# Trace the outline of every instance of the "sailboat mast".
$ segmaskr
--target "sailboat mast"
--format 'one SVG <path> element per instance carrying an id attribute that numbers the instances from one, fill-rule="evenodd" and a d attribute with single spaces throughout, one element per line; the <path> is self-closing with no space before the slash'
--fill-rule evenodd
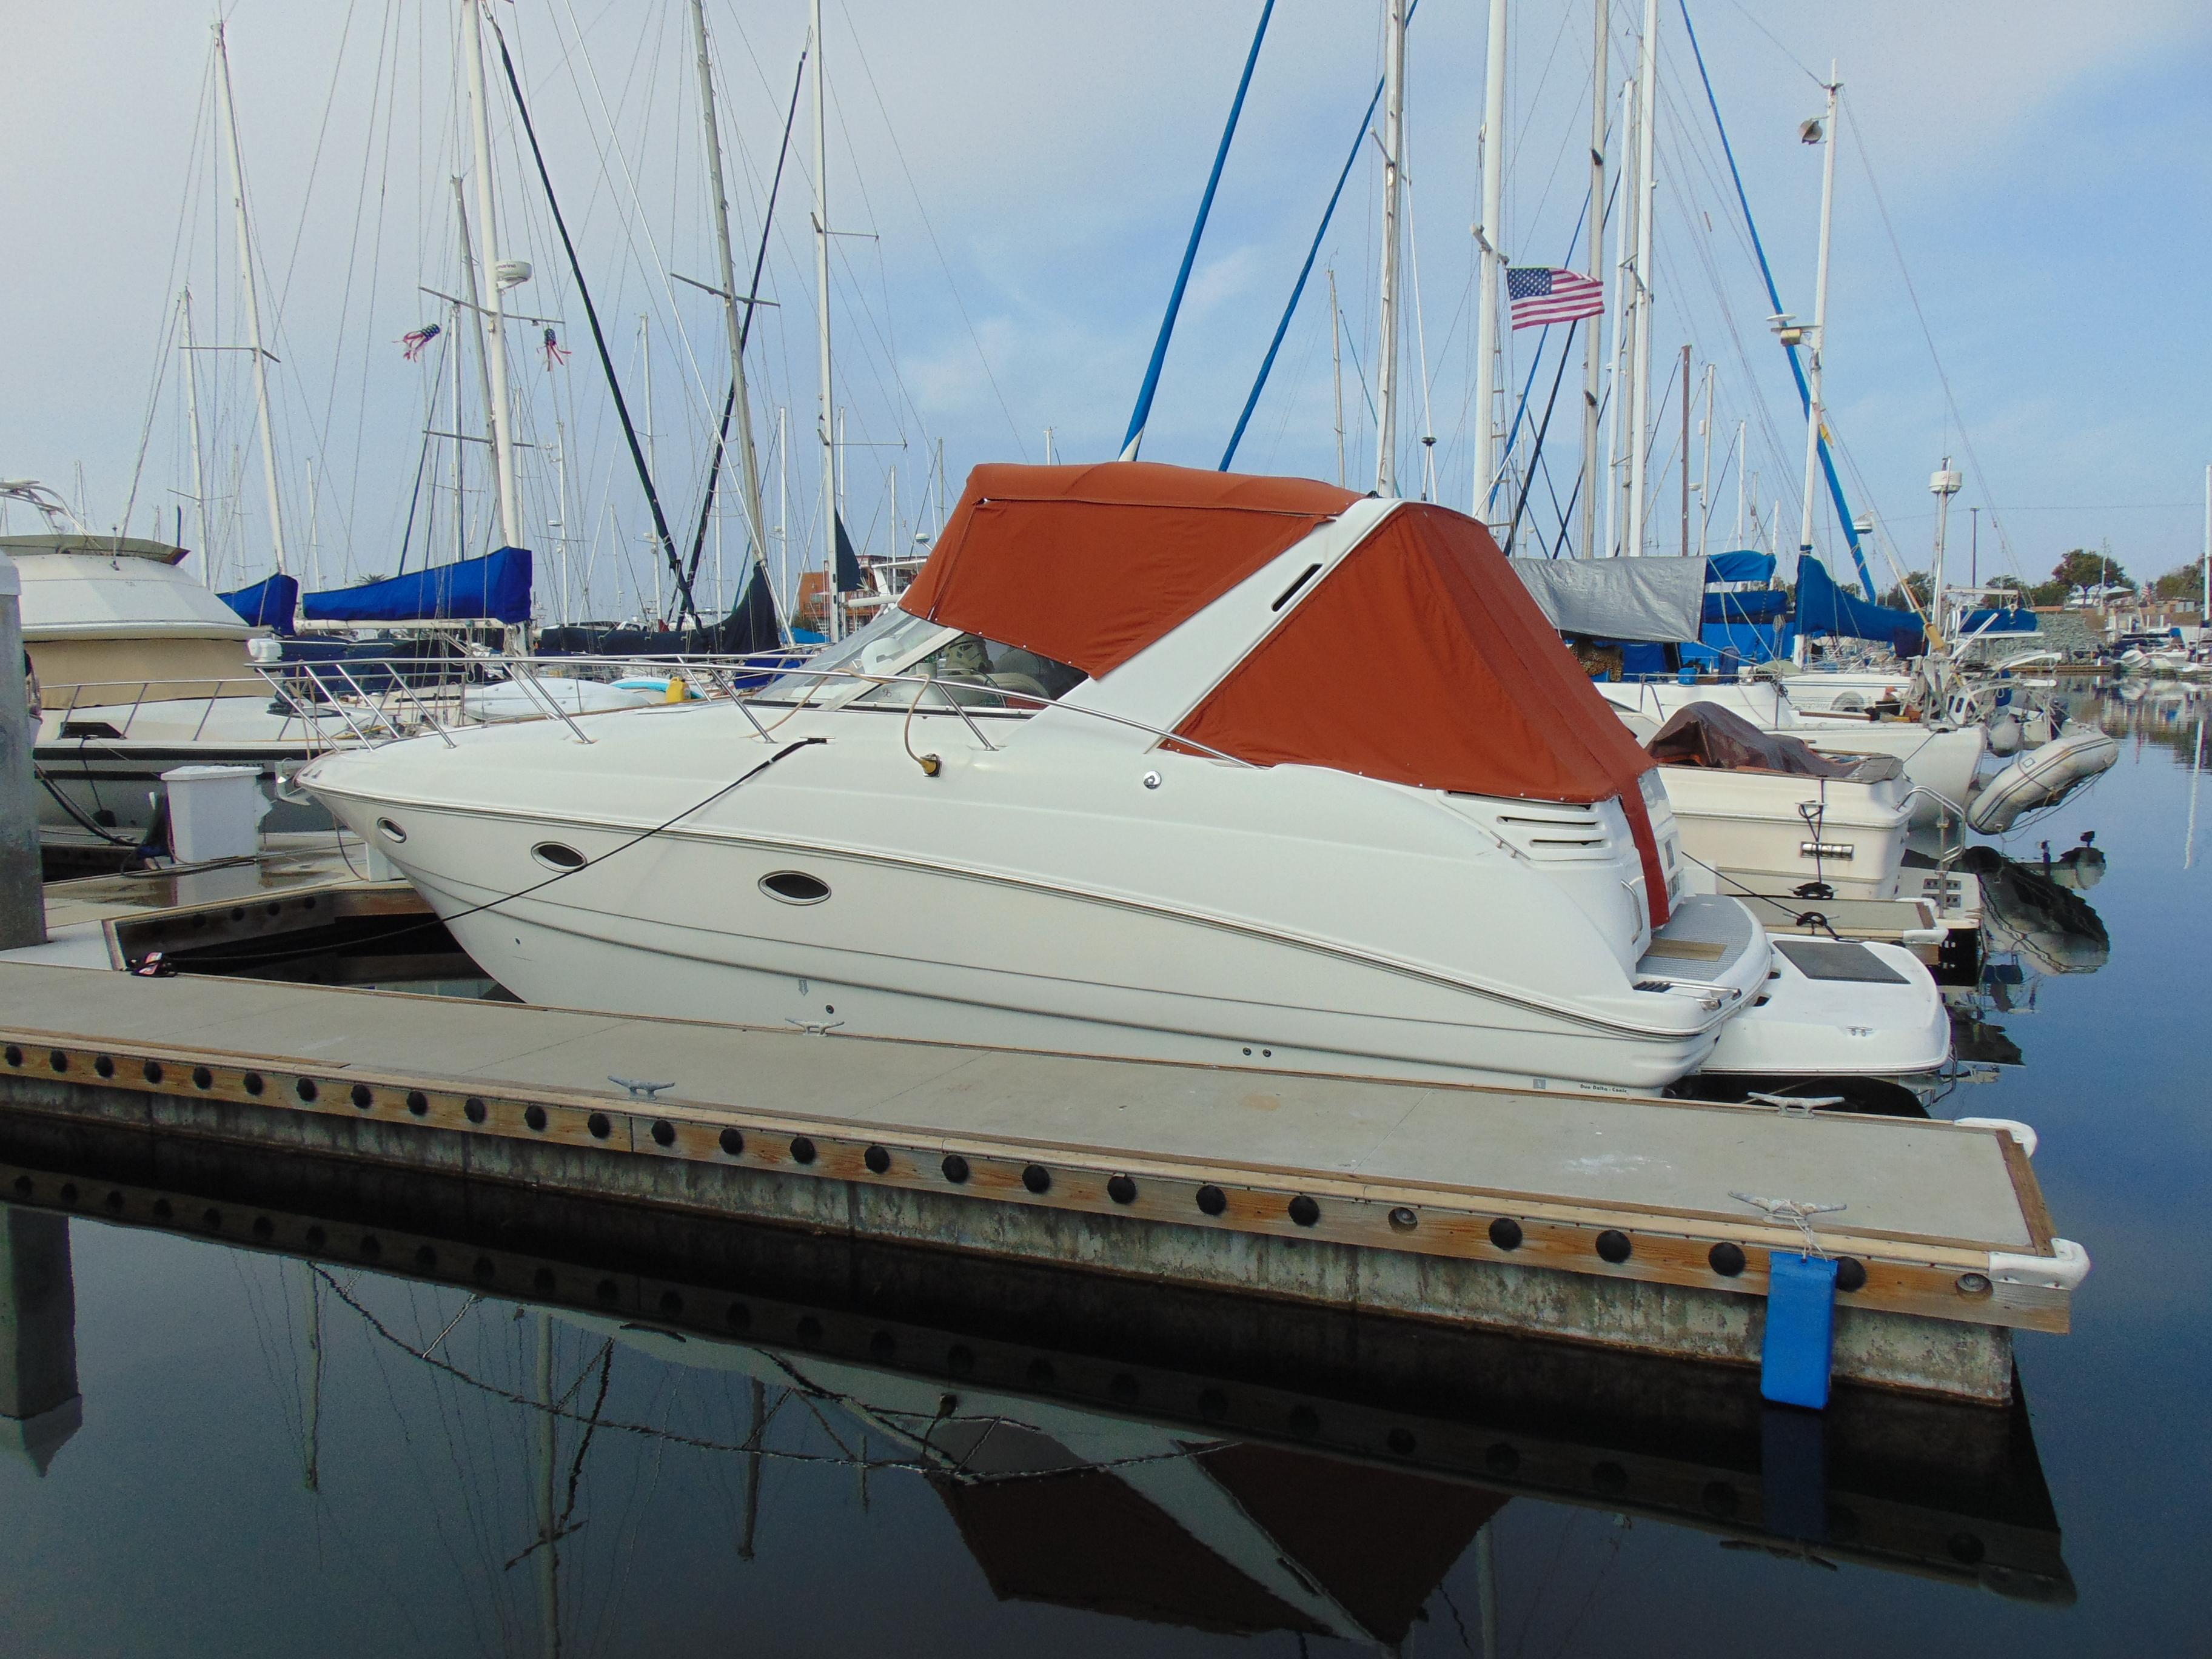
<path id="1" fill-rule="evenodd" d="M 1588 215 L 1587 275 L 1600 284 L 1601 306 L 1584 337 L 1584 393 L 1580 557 L 1587 559 L 1595 556 L 1596 495 L 1601 474 L 1599 463 L 1600 406 L 1602 394 L 1604 244 L 1607 218 L 1607 133 L 1610 0 L 1595 0 L 1590 159 L 1590 204 Z"/>
<path id="2" fill-rule="evenodd" d="M 767 581 L 766 544 L 759 465 L 755 445 L 743 350 L 744 330 L 740 301 L 750 303 L 754 296 L 738 293 L 729 221 L 724 162 L 702 0 L 692 0 L 691 7 L 702 125 L 710 170 L 710 185 L 734 402 L 732 422 L 737 432 L 741 495 L 755 561 Z"/>
<path id="3" fill-rule="evenodd" d="M 811 23 L 815 56 L 813 117 L 816 251 L 820 395 L 818 416 L 825 592 L 825 632 L 832 641 L 840 637 L 836 580 L 838 521 L 833 404 L 831 308 L 826 131 L 826 56 L 821 0 L 811 0 Z"/>
<path id="4" fill-rule="evenodd" d="M 1688 557 L 1690 544 L 1690 469 L 1692 348 L 1686 342 L 1682 348 L 1680 382 L 1680 557 Z"/>
<path id="5" fill-rule="evenodd" d="M 490 345 L 462 179 L 455 175 L 450 179 L 454 198 L 459 252 L 465 284 L 464 290 L 476 345 L 480 393 L 487 411 L 495 408 Z M 455 559 L 467 557 L 463 489 L 465 431 L 458 341 L 453 361 L 453 442 L 454 448 L 453 484 L 455 494 Z"/>
<path id="6" fill-rule="evenodd" d="M 215 46 L 220 68 L 218 84 L 230 158 L 239 259 L 247 313 L 250 358 L 252 365 L 275 570 L 285 574 L 287 565 L 266 368 L 270 357 L 264 345 L 252 235 L 224 25 L 219 21 L 215 25 Z"/>
<path id="7" fill-rule="evenodd" d="M 1799 545 L 1801 556 L 1812 552 L 1821 429 L 1824 423 L 1823 379 L 1835 161 L 1837 149 L 1835 128 L 1840 86 L 1832 64 L 1831 82 L 1826 85 L 1826 114 L 1820 141 L 1825 146 L 1814 313 L 1808 370 L 1808 406 L 1805 476 Z"/>
<path id="8" fill-rule="evenodd" d="M 1615 229 L 1615 302 L 1618 307 L 1614 322 L 1607 441 L 1606 556 L 1617 556 L 1623 551 L 1622 518 L 1628 485 L 1623 433 L 1628 398 L 1626 386 L 1631 362 L 1628 349 L 1634 331 L 1636 287 L 1632 243 L 1638 217 L 1636 179 L 1636 83 L 1632 77 L 1623 80 L 1620 94 L 1620 128 L 1623 137 L 1623 211 Z"/>
<path id="9" fill-rule="evenodd" d="M 465 441 L 463 434 L 464 404 L 461 381 L 463 349 L 459 337 L 462 307 L 453 307 L 453 337 L 447 342 L 451 459 L 451 483 L 453 502 L 453 556 L 456 562 L 467 558 L 467 545 L 465 501 Z M 470 266 L 471 287 L 473 283 L 473 268 Z"/>
<path id="10" fill-rule="evenodd" d="M 1740 549 L 1745 546 L 1747 516 L 1747 419 L 1740 419 L 1736 455 L 1738 478 L 1737 506 L 1734 546 Z"/>
<path id="11" fill-rule="evenodd" d="M 1330 297 L 1335 442 L 1339 487 L 1346 485 L 1346 476 L 1341 363 L 1341 316 L 1333 264 L 1327 271 Z"/>
<path id="12" fill-rule="evenodd" d="M 1637 556 L 1643 554 L 1649 483 L 1647 473 L 1651 395 L 1651 350 L 1653 331 L 1653 244 L 1656 188 L 1655 138 L 1656 114 L 1656 85 L 1657 0 L 1646 0 L 1643 35 L 1640 45 L 1635 281 L 1634 403 L 1629 459 L 1630 510 L 1624 550 Z"/>
<path id="13" fill-rule="evenodd" d="M 200 572 L 204 585 L 213 586 L 213 548 L 208 512 L 202 432 L 197 389 L 197 374 L 189 286 L 179 292 L 181 347 L 185 358 L 184 376 L 191 453 L 193 485 L 198 526 L 198 539 L 202 560 Z"/>
<path id="14" fill-rule="evenodd" d="M 1700 516 L 1698 546 L 1699 556 L 1705 556 L 1709 547 L 1709 533 L 1712 507 L 1711 497 L 1711 455 L 1713 430 L 1713 410 L 1716 366 L 1709 361 L 1705 372 L 1705 410 L 1700 428 L 1702 449 L 1698 487 Z"/>
<path id="15" fill-rule="evenodd" d="M 1496 409 L 1499 342 L 1502 251 L 1507 0 L 1490 0 L 1484 112 L 1480 133 L 1482 223 L 1477 234 L 1480 264 L 1476 341 L 1475 438 L 1473 515 L 1487 526 L 1492 519 L 1492 500 L 1498 470 L 1498 425 Z"/>
<path id="16" fill-rule="evenodd" d="M 1398 276 L 1400 259 L 1405 40 L 1407 23 L 1407 0 L 1386 0 L 1384 170 L 1383 214 L 1379 297 L 1380 343 L 1378 346 L 1376 492 L 1386 498 L 1399 494 L 1395 463 L 1398 350 Z"/>
<path id="17" fill-rule="evenodd" d="M 488 428 L 494 454 L 494 471 L 504 546 L 520 546 L 522 542 L 516 495 L 507 356 L 504 334 L 496 221 L 478 0 L 460 0 L 465 15 L 461 30 L 465 49 L 477 190 L 481 279 L 480 315 L 484 318 L 489 386 Z"/>

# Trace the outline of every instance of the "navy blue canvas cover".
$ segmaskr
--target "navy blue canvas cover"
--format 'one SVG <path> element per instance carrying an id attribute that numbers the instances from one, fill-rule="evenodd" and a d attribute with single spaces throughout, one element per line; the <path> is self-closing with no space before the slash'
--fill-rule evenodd
<path id="1" fill-rule="evenodd" d="M 276 574 L 255 585 L 218 596 L 248 624 L 272 628 L 278 635 L 292 635 L 300 594 L 299 584 L 294 577 Z"/>
<path id="2" fill-rule="evenodd" d="M 1799 559 L 1796 618 L 1797 631 L 1811 638 L 1828 634 L 1889 644 L 1900 658 L 1923 654 L 1926 648 L 1925 631 L 1920 618 L 1910 611 L 1884 607 L 1851 596 L 1839 588 L 1818 557 L 1805 554 Z"/>
<path id="3" fill-rule="evenodd" d="M 531 617 L 532 556 L 528 549 L 503 548 L 481 558 L 459 561 L 381 580 L 301 596 L 301 615 L 310 621 L 392 623 L 420 620 L 489 620 L 507 623 L 526 623 Z"/>

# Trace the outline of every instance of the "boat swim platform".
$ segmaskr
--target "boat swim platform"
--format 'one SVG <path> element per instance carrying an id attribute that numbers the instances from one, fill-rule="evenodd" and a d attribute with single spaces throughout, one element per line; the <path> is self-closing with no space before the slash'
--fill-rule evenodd
<path id="1" fill-rule="evenodd" d="M 482 1181 L 1242 1292 L 1387 1316 L 1486 1328 L 1744 1366 L 1759 1363 L 1770 1253 L 1803 1251 L 1807 1235 L 1746 1200 L 1784 1200 L 1808 1210 L 1820 1251 L 1842 1260 L 1832 1370 L 1839 1380 L 2002 1404 L 2013 1395 L 2012 1331 L 2063 1331 L 2085 1260 L 2054 1235 L 2021 1139 L 2003 1127 L 1671 1101 L 1566 1089 L 1522 1091 L 1073 1057 L 196 975 L 164 977 L 0 962 L 0 1109 L 454 1175 Z M 667 1083 L 657 1098 L 634 1097 L 612 1078 Z"/>
<path id="2" fill-rule="evenodd" d="M 736 1351 L 866 1407 L 921 1387 L 944 1415 L 1034 1427 L 1063 1414 L 1167 1430 L 1196 1457 L 1252 1446 L 1310 1467 L 1316 1494 L 1382 1480 L 1404 1500 L 1392 1512 L 1430 1516 L 1469 1493 L 1524 1497 L 1670 1524 L 1745 1545 L 1984 1588 L 2009 1599 L 2063 1606 L 2076 1597 L 2024 1395 L 2005 1409 L 1846 1385 L 1820 1415 L 1765 1405 L 1751 1372 L 1472 1328 L 1364 1318 L 1352 1312 L 722 1218 L 688 1216 L 509 1186 L 44 1118 L 0 1114 L 0 1201 L 51 1224 L 72 1217 L 301 1261 L 358 1299 L 363 1275 L 459 1291 L 641 1342 L 678 1364 L 724 1372 Z M 1013 1471 L 953 1442 L 936 1473 L 956 1481 L 993 1484 Z M 415 1341 L 401 1360 L 451 1368 Z M 591 1419 L 580 1401 L 552 1408 L 580 1427 Z M 1039 1479 L 1071 1472 L 1053 1456 Z M 750 1441 L 724 1449 L 751 1461 Z"/>

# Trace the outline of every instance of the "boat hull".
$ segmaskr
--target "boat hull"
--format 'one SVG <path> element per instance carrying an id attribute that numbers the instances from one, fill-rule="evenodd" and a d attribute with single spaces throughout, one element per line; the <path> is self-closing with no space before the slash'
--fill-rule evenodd
<path id="1" fill-rule="evenodd" d="M 1632 970 L 1646 941 L 1635 851 L 1617 805 L 1578 809 L 1574 827 L 1516 825 L 1529 805 L 1438 795 L 1316 768 L 1234 769 L 1201 757 L 1153 750 L 1127 769 L 1035 724 L 982 750 L 957 715 L 799 715 L 763 745 L 739 710 L 693 704 L 595 716 L 593 744 L 567 742 L 556 723 L 499 727 L 324 757 L 301 781 L 418 886 L 484 971 L 532 1003 L 1057 1052 L 1516 1086 L 1658 1089 L 1698 1066 L 1729 1012 L 1764 976 L 1764 940 L 1710 1002 L 1638 989 Z M 925 773 L 904 751 L 942 758 Z"/>
<path id="2" fill-rule="evenodd" d="M 1336 951 L 1161 910 L 1017 882 L 775 842 L 673 837 L 634 866 L 616 903 L 595 903 L 589 890 L 489 904 L 502 894 L 440 869 L 434 849 L 473 840 L 484 828 L 461 819 L 440 825 L 418 809 L 409 814 L 409 844 L 394 857 L 476 962 L 515 994 L 533 1004 L 1071 1054 L 1503 1085 L 1656 1089 L 1697 1068 L 1713 1046 L 1712 1033 L 1630 1037 Z M 808 909 L 867 917 L 865 925 L 793 928 L 758 886 L 763 878 L 798 867 L 828 885 L 832 897 Z M 588 844 L 592 831 L 550 818 L 500 825 L 502 834 Z M 968 938 L 1001 942 L 999 960 L 945 961 Z M 334 802 L 356 830 L 374 823 Z M 685 896 L 664 906 L 639 889 Z"/>

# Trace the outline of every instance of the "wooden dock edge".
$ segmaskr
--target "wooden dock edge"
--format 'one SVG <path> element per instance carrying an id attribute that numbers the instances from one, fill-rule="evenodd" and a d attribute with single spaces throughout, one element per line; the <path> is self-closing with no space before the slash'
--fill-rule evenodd
<path id="1" fill-rule="evenodd" d="M 1800 1247 L 1795 1231 L 1691 1212 L 1596 1209 L 1518 1195 L 1184 1160 L 1103 1158 L 1099 1149 L 918 1133 L 825 1119 L 536 1091 L 527 1097 L 347 1068 L 335 1075 L 206 1051 L 139 1044 L 89 1048 L 60 1033 L 0 1032 L 0 1103 L 34 1113 L 410 1167 L 660 1206 L 1267 1296 L 1358 1311 L 1550 1336 L 1620 1349 L 1747 1365 L 1759 1363 L 1768 1251 Z M 1988 1254 L 1949 1243 L 1824 1231 L 1822 1248 L 1861 1264 L 1864 1284 L 1838 1296 L 1833 1366 L 1838 1378 L 1948 1397 L 2002 1404 L 2011 1398 L 2010 1328 L 2065 1329 L 2066 1292 L 1992 1280 Z M 1728 1244 L 1741 1255 L 1739 1272 L 1721 1271 Z"/>

